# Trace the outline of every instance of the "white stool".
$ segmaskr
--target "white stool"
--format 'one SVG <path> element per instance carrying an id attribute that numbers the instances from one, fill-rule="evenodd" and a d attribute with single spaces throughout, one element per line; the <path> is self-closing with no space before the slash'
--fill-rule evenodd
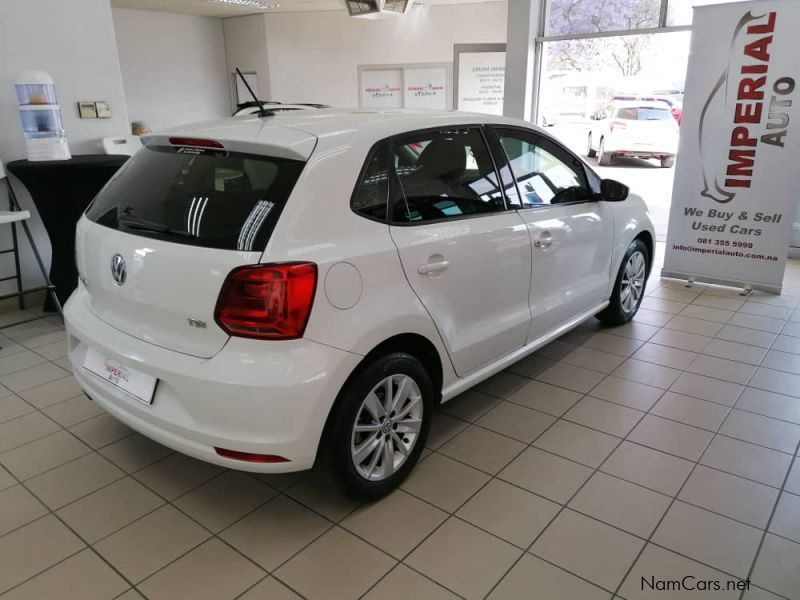
<path id="1" fill-rule="evenodd" d="M 16 280 L 17 292 L 0 295 L 0 300 L 17 297 L 20 309 L 24 309 L 24 296 L 36 292 L 46 291 L 51 297 L 59 313 L 63 315 L 61 305 L 55 291 L 55 287 L 50 280 L 49 275 L 35 243 L 27 222 L 31 216 L 30 212 L 26 210 L 21 210 L 12 186 L 0 160 L 0 184 L 4 183 L 8 194 L 10 210 L 0 212 L 0 225 L 10 224 L 12 235 L 12 248 L 0 250 L 0 254 L 14 253 L 15 274 L 11 276 L 0 277 L 0 282 L 5 281 Z M 17 231 L 17 224 L 21 224 L 26 235 L 40 270 L 45 282 L 44 286 L 33 288 L 23 289 L 22 284 Z"/>

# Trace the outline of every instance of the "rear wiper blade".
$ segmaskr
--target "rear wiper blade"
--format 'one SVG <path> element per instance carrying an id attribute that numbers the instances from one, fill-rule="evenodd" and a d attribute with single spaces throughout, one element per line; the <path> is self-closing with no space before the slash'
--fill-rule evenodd
<path id="1" fill-rule="evenodd" d="M 129 229 L 151 233 L 166 234 L 187 237 L 194 237 L 189 232 L 173 229 L 166 226 L 156 226 L 136 223 L 132 223 L 127 221 L 120 221 L 119 225 Z"/>

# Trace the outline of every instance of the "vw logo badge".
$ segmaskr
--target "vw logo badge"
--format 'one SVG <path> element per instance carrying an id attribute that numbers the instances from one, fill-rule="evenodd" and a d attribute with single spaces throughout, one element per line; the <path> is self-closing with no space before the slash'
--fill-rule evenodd
<path id="1" fill-rule="evenodd" d="M 121 286 L 125 283 L 127 275 L 126 263 L 123 257 L 119 254 L 115 254 L 111 260 L 111 271 L 113 279 L 116 285 Z"/>

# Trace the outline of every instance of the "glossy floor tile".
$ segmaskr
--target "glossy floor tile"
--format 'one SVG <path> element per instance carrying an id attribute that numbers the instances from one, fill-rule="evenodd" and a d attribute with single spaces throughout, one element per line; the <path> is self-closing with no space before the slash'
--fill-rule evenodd
<path id="1" fill-rule="evenodd" d="M 643 579 L 676 579 L 687 575 L 741 586 L 750 577 L 750 590 L 687 594 L 686 598 L 732 598 L 750 600 L 800 600 L 800 281 L 787 281 L 787 294 L 779 297 L 755 293 L 746 298 L 730 289 L 652 278 L 641 314 L 626 326 L 606 328 L 593 319 L 439 409 L 422 461 L 398 491 L 378 502 L 360 506 L 324 486 L 314 473 L 266 476 L 221 469 L 178 454 L 126 428 L 85 397 L 66 369 L 63 326 L 53 317 L 0 331 L 0 598 L 115 599 L 347 599 L 642 600 L 672 597 L 643 588 Z"/>

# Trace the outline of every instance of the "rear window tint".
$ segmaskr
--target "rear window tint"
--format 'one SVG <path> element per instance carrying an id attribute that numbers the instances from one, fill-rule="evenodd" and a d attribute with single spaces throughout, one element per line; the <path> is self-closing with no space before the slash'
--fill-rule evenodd
<path id="1" fill-rule="evenodd" d="M 651 120 L 668 120 L 673 118 L 669 109 L 641 107 L 629 107 L 625 108 L 620 108 L 617 113 L 617 118 L 629 120 L 638 120 L 642 121 Z"/>
<path id="2" fill-rule="evenodd" d="M 176 243 L 212 248 L 246 251 L 263 251 L 283 207 L 299 177 L 305 163 L 301 161 L 221 151 L 184 152 L 173 147 L 145 147 L 134 155 L 99 194 L 87 211 L 87 217 L 98 224 L 137 235 Z"/>

